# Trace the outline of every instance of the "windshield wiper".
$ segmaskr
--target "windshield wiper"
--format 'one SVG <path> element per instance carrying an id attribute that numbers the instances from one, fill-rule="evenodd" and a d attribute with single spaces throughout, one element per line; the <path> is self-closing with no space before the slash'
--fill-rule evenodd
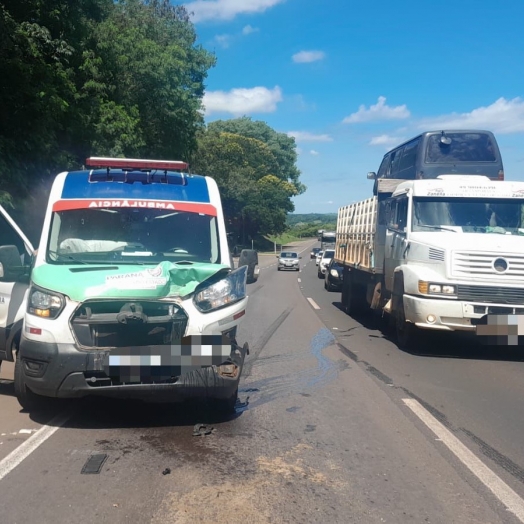
<path id="1" fill-rule="evenodd" d="M 50 251 L 52 250 L 48 251 L 48 255 L 50 255 L 54 257 L 54 258 L 53 262 L 57 262 L 66 260 L 71 261 L 73 261 L 80 264 L 88 264 L 88 263 L 82 260 L 78 259 L 71 255 L 69 255 L 61 254 L 56 251 Z"/>
<path id="2" fill-rule="evenodd" d="M 440 226 L 428 225 L 421 224 L 417 224 L 417 227 L 424 227 L 437 230 L 454 232 L 457 233 L 457 231 L 456 230 Z"/>
<path id="3" fill-rule="evenodd" d="M 55 251 L 50 250 L 47 254 L 53 256 L 52 262 L 65 263 L 65 261 L 70 261 L 78 264 L 87 265 L 113 264 L 114 264 L 114 261 L 109 262 L 96 260 L 97 261 L 90 262 L 77 258 L 72 255 L 68 254 L 62 254 Z"/>

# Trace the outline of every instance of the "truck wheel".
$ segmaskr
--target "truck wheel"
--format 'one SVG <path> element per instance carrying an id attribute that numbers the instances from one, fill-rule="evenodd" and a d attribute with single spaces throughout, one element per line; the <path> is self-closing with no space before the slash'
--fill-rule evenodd
<path id="1" fill-rule="evenodd" d="M 355 284 L 351 276 L 351 272 L 347 276 L 347 280 L 343 282 L 342 301 L 345 312 L 350 315 L 361 313 L 366 309 L 366 301 L 365 296 L 362 291 L 361 287 Z"/>
<path id="2" fill-rule="evenodd" d="M 51 408 L 53 399 L 35 394 L 26 386 L 21 359 L 17 355 L 14 372 L 14 386 L 15 394 L 19 403 L 23 409 L 30 412 L 37 411 L 42 411 Z"/>
<path id="3" fill-rule="evenodd" d="M 420 337 L 418 328 L 410 322 L 406 322 L 403 301 L 403 295 L 400 295 L 399 302 L 395 316 L 395 325 L 397 344 L 400 349 L 411 350 L 415 349 L 418 344 Z"/>

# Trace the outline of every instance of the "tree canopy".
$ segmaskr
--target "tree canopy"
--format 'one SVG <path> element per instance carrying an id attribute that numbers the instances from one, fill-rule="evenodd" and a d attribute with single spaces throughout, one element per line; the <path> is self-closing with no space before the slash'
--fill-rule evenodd
<path id="1" fill-rule="evenodd" d="M 291 199 L 306 189 L 299 181 L 300 173 L 296 167 L 296 148 L 294 139 L 269 127 L 266 123 L 244 117 L 227 121 L 216 121 L 209 124 L 199 135 L 198 146 L 191 163 L 195 172 L 213 177 L 217 182 L 221 193 L 224 210 L 234 242 L 244 244 L 248 241 L 269 234 L 279 234 L 286 229 L 286 215 L 295 209 Z"/>
<path id="2" fill-rule="evenodd" d="M 294 210 L 291 198 L 306 190 L 299 180 L 295 140 L 283 133 L 278 133 L 264 122 L 252 120 L 248 117 L 204 123 L 202 102 L 208 70 L 216 65 L 215 56 L 197 44 L 196 32 L 184 7 L 171 5 L 170 0 L 1 0 L 0 5 L 0 203 L 7 205 L 31 238 L 38 238 L 52 177 L 61 171 L 80 168 L 88 156 L 133 157 L 188 160 L 194 172 L 214 177 L 219 185 L 229 228 L 237 241 L 281 233 L 286 227 L 286 215 Z"/>

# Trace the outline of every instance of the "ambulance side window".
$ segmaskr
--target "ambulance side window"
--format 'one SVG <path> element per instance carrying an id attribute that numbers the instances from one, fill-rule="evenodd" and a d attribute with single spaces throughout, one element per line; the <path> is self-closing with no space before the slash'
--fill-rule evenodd
<path id="1" fill-rule="evenodd" d="M 0 245 L 4 246 L 7 245 L 15 245 L 19 251 L 20 255 L 25 257 L 26 253 L 25 246 L 22 240 L 16 231 L 12 227 L 2 214 L 0 214 Z"/>

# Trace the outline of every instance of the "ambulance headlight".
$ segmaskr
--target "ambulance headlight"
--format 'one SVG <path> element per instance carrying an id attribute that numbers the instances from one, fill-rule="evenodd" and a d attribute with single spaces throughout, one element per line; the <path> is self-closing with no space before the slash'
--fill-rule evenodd
<path id="1" fill-rule="evenodd" d="M 195 296 L 193 300 L 195 306 L 199 311 L 206 313 L 224 307 L 231 305 L 245 298 L 246 294 L 246 282 L 248 266 L 243 266 L 231 272 L 227 277 L 216 282 L 200 290 Z"/>
<path id="2" fill-rule="evenodd" d="M 30 291 L 28 305 L 28 313 L 40 317 L 53 319 L 58 317 L 62 310 L 65 304 L 65 300 L 63 295 L 38 288 L 32 287 Z"/>

